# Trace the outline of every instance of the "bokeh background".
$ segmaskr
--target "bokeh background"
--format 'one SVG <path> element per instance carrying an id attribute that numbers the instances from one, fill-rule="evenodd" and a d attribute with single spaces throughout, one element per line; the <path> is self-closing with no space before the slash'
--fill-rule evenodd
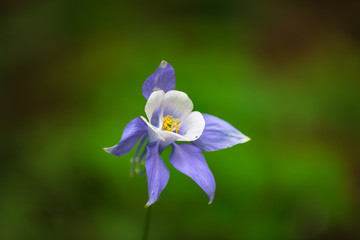
<path id="1" fill-rule="evenodd" d="M 102 152 L 102 147 L 112 146 L 119 141 L 124 127 L 131 119 L 144 114 L 145 101 L 140 87 L 164 58 L 175 68 L 178 90 L 188 93 L 198 111 L 215 115 L 226 120 L 252 138 L 250 142 L 217 152 L 204 153 L 216 180 L 217 188 L 214 202 L 209 207 L 206 194 L 189 178 L 176 171 L 168 162 L 169 150 L 162 155 L 170 171 L 170 181 L 152 211 L 149 239 L 242 239 L 246 240 L 317 239 L 360 239 L 359 204 L 360 100 L 360 16 L 359 0 L 330 1 L 239 1 L 221 0 L 196 1 L 186 0 L 147 2 L 44 0 L 8 0 L 0 2 L 0 95 L 1 101 L 0 240 L 31 239 L 141 239 L 147 196 L 146 175 L 129 177 L 130 159 L 134 152 L 120 158 Z"/>

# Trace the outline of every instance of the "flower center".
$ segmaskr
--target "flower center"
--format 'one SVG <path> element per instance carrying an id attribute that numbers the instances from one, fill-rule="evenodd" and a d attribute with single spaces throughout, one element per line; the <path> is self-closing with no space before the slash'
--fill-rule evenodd
<path id="1" fill-rule="evenodd" d="M 173 116 L 166 115 L 168 116 L 162 117 L 163 122 L 162 129 L 163 130 L 173 132 L 179 133 L 178 132 L 179 130 L 182 125 L 182 121 L 176 118 L 173 118 Z"/>

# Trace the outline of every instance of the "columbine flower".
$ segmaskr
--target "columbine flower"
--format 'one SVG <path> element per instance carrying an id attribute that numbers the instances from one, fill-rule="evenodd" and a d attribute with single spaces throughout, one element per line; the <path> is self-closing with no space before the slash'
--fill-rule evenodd
<path id="1" fill-rule="evenodd" d="M 213 175 L 210 170 L 201 151 L 214 151 L 233 146 L 237 144 L 246 142 L 250 139 L 244 135 L 227 122 L 211 115 L 201 113 L 197 111 L 193 111 L 193 104 L 189 97 L 185 93 L 174 90 L 175 86 L 175 75 L 174 70 L 167 62 L 163 61 L 157 69 L 144 83 L 142 89 L 143 94 L 147 101 L 145 108 L 147 119 L 141 116 L 132 120 L 125 128 L 121 139 L 119 143 L 113 147 L 103 149 L 107 152 L 117 156 L 121 156 L 128 153 L 135 145 L 139 141 L 132 163 L 131 172 L 135 167 L 135 165 L 140 166 L 145 163 L 145 167 L 142 171 L 137 168 L 136 172 L 140 174 L 146 171 L 148 183 L 148 189 L 149 199 L 146 206 L 149 206 L 155 202 L 167 184 L 169 177 L 169 172 L 160 155 L 167 146 L 171 145 L 172 149 L 169 162 L 178 170 L 193 179 L 205 192 L 209 197 L 209 204 L 213 201 L 215 190 L 215 181 Z M 177 144 L 176 142 L 183 142 L 183 144 Z"/>

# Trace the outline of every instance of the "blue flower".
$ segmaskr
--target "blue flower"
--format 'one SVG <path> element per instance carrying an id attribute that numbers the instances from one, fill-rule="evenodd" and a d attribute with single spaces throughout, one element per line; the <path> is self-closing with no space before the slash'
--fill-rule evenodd
<path id="1" fill-rule="evenodd" d="M 132 163 L 132 171 L 136 165 L 140 166 L 145 163 L 145 168 L 141 171 L 136 172 L 140 174 L 146 171 L 148 184 L 148 189 L 149 199 L 146 206 L 149 206 L 155 202 L 167 184 L 169 177 L 169 172 L 160 155 L 167 146 L 171 145 L 172 149 L 169 162 L 178 170 L 193 179 L 205 192 L 209 197 L 209 204 L 213 201 L 215 192 L 215 181 L 212 173 L 209 168 L 201 151 L 214 151 L 234 146 L 234 145 L 248 141 L 250 139 L 225 121 L 214 116 L 193 111 L 193 104 L 188 95 L 183 92 L 173 90 L 175 87 L 175 73 L 171 65 L 163 60 L 156 71 L 147 79 L 143 85 L 142 90 L 144 96 L 147 100 L 145 107 L 145 111 L 147 118 L 141 116 L 132 120 L 125 128 L 120 141 L 117 145 L 103 149 L 107 152 L 117 156 L 121 156 L 128 153 L 136 144 L 139 141 Z M 178 144 L 174 142 L 183 142 L 183 144 Z"/>

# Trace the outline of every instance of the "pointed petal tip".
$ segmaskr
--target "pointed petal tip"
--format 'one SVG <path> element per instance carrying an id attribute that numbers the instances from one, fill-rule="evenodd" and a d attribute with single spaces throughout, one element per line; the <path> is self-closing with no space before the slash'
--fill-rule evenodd
<path id="1" fill-rule="evenodd" d="M 109 148 L 104 148 L 106 147 L 102 148 L 103 150 L 104 151 L 108 153 L 110 153 L 112 148 L 111 147 Z"/>
<path id="2" fill-rule="evenodd" d="M 211 205 L 214 199 L 214 197 L 215 193 L 213 191 L 211 194 L 210 192 L 208 205 Z"/>
<path id="3" fill-rule="evenodd" d="M 151 206 L 152 204 L 152 203 L 148 201 L 144 207 L 145 208 L 147 208 Z"/>
<path id="4" fill-rule="evenodd" d="M 168 63 L 164 60 L 162 60 L 160 64 L 161 67 L 165 67 Z"/>
<path id="5" fill-rule="evenodd" d="M 240 144 L 245 143 L 251 140 L 251 138 L 244 135 L 240 135 L 238 141 L 237 145 L 238 144 Z"/>
<path id="6" fill-rule="evenodd" d="M 210 192 L 208 205 L 211 205 L 213 202 L 215 194 L 215 192 L 212 192 L 211 194 Z"/>

